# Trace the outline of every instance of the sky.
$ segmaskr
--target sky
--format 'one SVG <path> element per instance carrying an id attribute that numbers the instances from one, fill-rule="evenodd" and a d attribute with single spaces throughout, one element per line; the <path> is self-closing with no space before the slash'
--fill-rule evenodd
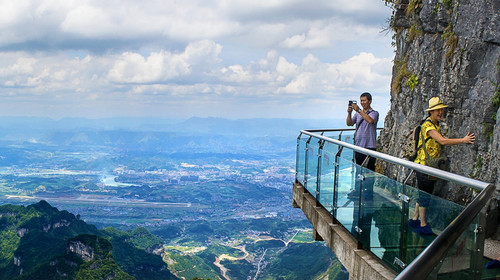
<path id="1" fill-rule="evenodd" d="M 120 117 L 146 117 L 183 119 L 193 117 L 217 117 L 233 119 L 258 118 L 336 119 L 345 117 L 348 99 L 359 99 L 361 93 L 367 91 L 373 94 L 372 107 L 380 112 L 383 118 L 389 109 L 390 99 L 389 93 L 394 50 L 391 44 L 392 33 L 386 31 L 391 11 L 382 0 L 264 0 L 105 0 L 0 0 L 0 108 L 0 116 L 37 116 L 57 119 L 71 117 L 101 118 Z"/>

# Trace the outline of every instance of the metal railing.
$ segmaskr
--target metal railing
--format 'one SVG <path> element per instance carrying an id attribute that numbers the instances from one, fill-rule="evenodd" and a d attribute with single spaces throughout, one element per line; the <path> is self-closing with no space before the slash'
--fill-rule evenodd
<path id="1" fill-rule="evenodd" d="M 395 279 L 399 280 L 408 279 L 425 279 L 433 270 L 458 238 L 463 233 L 486 204 L 495 190 L 495 185 L 489 184 L 484 190 L 479 193 L 476 197 L 458 217 L 409 265 L 409 266 L 398 275 Z"/>
<path id="2" fill-rule="evenodd" d="M 301 130 L 300 133 L 328 142 L 344 147 L 349 149 L 381 160 L 408 168 L 412 170 L 434 176 L 444 180 L 452 182 L 481 191 L 486 188 L 489 184 L 484 182 L 449 172 L 419 164 L 403 159 L 375 151 L 367 149 L 348 143 L 321 135 L 316 134 L 313 132 L 328 131 L 351 131 L 354 129 L 331 129 L 327 130 Z"/>
<path id="3" fill-rule="evenodd" d="M 344 131 L 354 131 L 354 129 L 316 129 L 314 130 L 301 130 L 298 139 L 298 146 L 300 138 L 304 135 L 310 136 L 307 142 L 308 146 L 312 139 L 318 139 L 318 150 L 321 151 L 326 143 L 330 143 L 339 147 L 336 159 L 340 154 L 344 148 L 399 166 L 403 166 L 413 171 L 415 171 L 429 175 L 470 188 L 474 189 L 480 192 L 474 199 L 417 257 L 408 265 L 399 265 L 404 268 L 396 279 L 424 279 L 429 276 L 436 267 L 442 261 L 444 257 L 460 236 L 464 233 L 478 215 L 491 196 L 495 189 L 494 185 L 456 174 L 422 165 L 399 158 L 375 151 L 356 146 L 352 144 L 323 135 L 327 132 L 338 132 L 340 137 Z M 318 161 L 316 180 L 316 196 L 317 202 L 320 192 L 319 188 L 321 175 L 321 166 L 319 158 Z M 308 172 L 308 161 L 304 158 L 304 183 L 307 183 L 306 175 Z M 298 149 L 297 154 L 297 165 L 301 159 L 300 159 Z M 477 231 L 481 231 L 481 226 L 478 226 Z M 335 176 L 338 176 L 337 171 L 338 167 L 335 171 Z M 403 185 L 407 184 L 405 179 Z M 322 156 L 318 152 L 318 157 Z M 334 192 L 333 197 L 337 196 Z M 403 212 L 405 207 L 403 204 Z"/>

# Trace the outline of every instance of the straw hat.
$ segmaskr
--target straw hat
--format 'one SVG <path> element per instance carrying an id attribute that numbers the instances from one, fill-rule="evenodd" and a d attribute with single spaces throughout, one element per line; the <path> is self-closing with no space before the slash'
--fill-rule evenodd
<path id="1" fill-rule="evenodd" d="M 429 108 L 424 110 L 427 111 L 431 111 L 439 109 L 448 107 L 448 105 L 444 105 L 442 101 L 441 101 L 439 97 L 432 97 L 429 101 Z"/>

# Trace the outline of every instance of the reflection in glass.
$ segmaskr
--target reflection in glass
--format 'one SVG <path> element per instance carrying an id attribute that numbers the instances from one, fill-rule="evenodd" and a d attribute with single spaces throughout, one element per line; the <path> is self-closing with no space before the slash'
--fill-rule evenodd
<path id="1" fill-rule="evenodd" d="M 313 139 L 307 143 L 306 151 L 305 174 L 306 181 L 305 186 L 308 192 L 316 198 L 317 179 L 318 166 L 319 144 L 317 139 Z"/>
<path id="2" fill-rule="evenodd" d="M 438 267 L 435 268 L 442 279 L 479 279 L 476 274 L 483 269 L 484 264 L 482 262 L 482 250 L 476 246 L 475 242 L 478 238 L 476 229 L 478 224 L 478 216 L 475 220 L 469 227 L 468 230 L 463 233 L 454 244 Z M 498 279 L 495 277 L 486 277 L 485 279 Z"/>
<path id="3" fill-rule="evenodd" d="M 305 164 L 306 146 L 306 142 L 308 137 L 302 136 L 299 140 L 298 138 L 297 148 L 296 169 L 296 180 L 302 184 L 303 185 L 305 185 L 304 181 L 305 171 Z"/>
<path id="4" fill-rule="evenodd" d="M 332 214 L 333 208 L 334 182 L 335 178 L 335 154 L 329 152 L 328 147 L 326 144 L 322 151 L 321 156 L 321 167 L 320 169 L 321 173 L 320 180 L 319 195 L 317 199 L 323 207 L 324 207 Z"/>
<path id="5" fill-rule="evenodd" d="M 359 241 L 359 245 L 372 252 L 391 268 L 398 272 L 402 271 L 404 266 L 410 263 L 435 239 L 435 235 L 423 235 L 417 232 L 414 226 L 409 226 L 409 214 L 415 211 L 417 199 L 425 195 L 429 196 L 429 204 L 427 210 L 427 222 L 431 225 L 434 233 L 439 234 L 463 211 L 464 207 L 441 198 L 423 192 L 413 187 L 406 185 L 354 163 L 352 150 L 327 142 L 321 149 L 317 138 L 306 138 L 298 140 L 297 149 L 297 178 L 299 182 L 304 181 L 304 185 L 309 193 L 313 195 L 322 206 Z M 436 269 L 440 274 L 449 276 L 466 275 L 455 279 L 468 279 L 472 270 L 478 270 L 478 244 L 482 244 L 481 238 L 477 237 L 474 229 L 477 224 L 473 224 L 470 229 L 459 240 L 443 262 Z M 342 135 L 341 140 L 352 142 L 352 135 Z M 357 190 L 353 195 L 349 195 L 353 190 Z"/>

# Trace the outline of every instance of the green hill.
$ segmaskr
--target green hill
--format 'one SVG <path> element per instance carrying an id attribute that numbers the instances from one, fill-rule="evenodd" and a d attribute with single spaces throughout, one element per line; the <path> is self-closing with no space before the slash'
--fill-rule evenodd
<path id="1" fill-rule="evenodd" d="M 130 232 L 119 231 L 113 228 L 98 230 L 95 226 L 87 224 L 67 211 L 60 211 L 43 200 L 35 204 L 27 206 L 6 205 L 0 206 L 0 279 L 98 279 L 178 279 L 169 272 L 167 265 L 163 262 L 161 257 L 152 253 L 153 249 L 161 247 L 160 240 L 141 227 Z"/>

